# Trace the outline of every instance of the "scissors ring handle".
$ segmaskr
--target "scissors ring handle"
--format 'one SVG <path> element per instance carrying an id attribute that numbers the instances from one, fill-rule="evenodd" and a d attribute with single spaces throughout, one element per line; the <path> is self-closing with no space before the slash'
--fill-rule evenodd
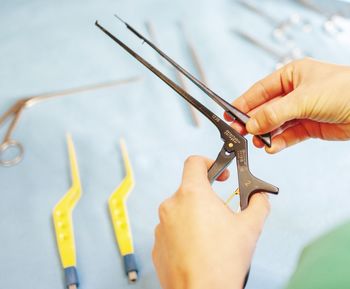
<path id="1" fill-rule="evenodd" d="M 24 149 L 21 143 L 18 142 L 14 140 L 8 140 L 10 141 L 6 141 L 0 145 L 0 165 L 3 166 L 8 167 L 13 166 L 17 164 L 22 160 L 24 153 Z M 9 159 L 5 159 L 4 156 L 5 152 L 11 148 L 15 148 L 17 151 L 17 152 L 13 158 Z"/>

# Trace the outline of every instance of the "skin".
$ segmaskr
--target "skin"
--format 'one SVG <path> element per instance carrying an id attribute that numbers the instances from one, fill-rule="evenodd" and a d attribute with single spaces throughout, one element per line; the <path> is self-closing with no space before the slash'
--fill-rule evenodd
<path id="1" fill-rule="evenodd" d="M 234 122 L 233 127 L 243 134 L 248 132 L 255 135 L 273 131 L 274 136 L 271 148 L 265 148 L 268 153 L 276 153 L 290 146 L 311 138 L 317 138 L 325 140 L 350 140 L 350 67 L 323 63 L 310 59 L 306 59 L 293 62 L 254 84 L 248 91 L 234 101 L 234 105 L 252 117 L 245 128 Z M 253 141 L 256 147 L 263 148 L 263 144 L 258 138 L 254 137 Z M 225 120 L 232 121 L 229 116 L 225 115 Z"/>
<path id="2" fill-rule="evenodd" d="M 176 193 L 162 204 L 159 209 L 160 224 L 156 227 L 153 259 L 162 288 L 167 289 L 228 289 L 242 288 L 245 276 L 251 262 L 255 247 L 270 209 L 268 197 L 260 192 L 252 196 L 247 209 L 238 213 L 232 212 L 214 192 L 207 178 L 207 173 L 212 161 L 196 155 L 187 159 L 184 166 L 182 182 Z M 306 59 L 291 63 L 256 83 L 245 93 L 234 101 L 234 105 L 252 117 L 245 128 L 236 123 L 231 125 L 243 134 L 248 132 L 256 135 L 273 131 L 272 148 L 265 148 L 268 153 L 276 153 L 285 148 L 310 138 L 318 138 L 326 140 L 350 140 L 350 68 L 318 62 L 310 59 Z M 255 136 L 252 141 L 259 149 L 264 146 Z M 228 178 L 229 172 L 225 171 L 217 180 L 224 181 Z M 226 120 L 231 119 L 225 114 Z"/>

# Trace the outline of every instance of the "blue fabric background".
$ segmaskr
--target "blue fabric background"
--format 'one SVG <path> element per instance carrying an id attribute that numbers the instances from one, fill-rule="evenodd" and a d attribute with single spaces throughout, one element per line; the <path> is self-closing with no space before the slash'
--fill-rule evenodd
<path id="1" fill-rule="evenodd" d="M 208 77 L 210 87 L 228 100 L 233 100 L 256 81 L 274 69 L 275 59 L 230 33 L 230 29 L 234 27 L 247 31 L 284 52 L 284 47 L 270 39 L 271 26 L 268 22 L 229 0 L 178 1 L 154 0 L 121 1 L 104 0 L 48 1 L 1 0 L 0 8 L 0 113 L 4 112 L 18 98 L 39 93 L 134 76 L 143 76 L 142 82 L 47 101 L 25 111 L 13 136 L 25 145 L 25 158 L 19 166 L 0 169 L 0 288 L 27 289 L 64 288 L 63 275 L 55 243 L 51 213 L 53 207 L 70 186 L 69 166 L 65 140 L 66 131 L 72 133 L 76 148 L 84 191 L 82 198 L 74 212 L 74 221 L 81 289 L 101 289 L 124 288 L 128 286 L 108 215 L 107 198 L 122 179 L 124 174 L 118 141 L 121 136 L 126 139 L 137 182 L 128 203 L 136 251 L 141 269 L 141 279 L 132 288 L 153 289 L 160 287 L 151 261 L 154 228 L 158 221 L 157 208 L 162 201 L 175 191 L 179 183 L 184 159 L 190 154 L 199 154 L 215 158 L 221 147 L 219 136 L 213 125 L 203 118 L 200 129 L 194 127 L 184 101 L 132 59 L 94 26 L 96 19 L 169 74 L 173 73 L 160 64 L 153 52 L 127 31 L 111 14 L 117 13 L 145 33 L 144 21 L 153 20 L 160 46 L 189 70 L 194 70 L 176 22 L 182 21 L 195 45 Z M 250 162 L 252 173 L 280 187 L 280 196 L 271 198 L 273 210 L 257 248 L 248 288 L 282 288 L 294 268 L 300 251 L 304 245 L 339 222 L 349 218 L 350 185 L 349 178 L 350 160 L 349 143 L 333 143 L 312 140 L 272 156 L 250 146 Z M 256 1 L 262 8 L 281 20 L 293 13 L 301 13 L 315 25 L 313 34 L 304 34 L 295 28 L 292 32 L 302 48 L 312 57 L 344 64 L 350 64 L 350 44 L 325 35 L 320 27 L 324 19 L 291 1 Z M 235 166 L 231 165 L 233 177 L 226 184 L 215 184 L 215 190 L 225 199 L 237 185 Z M 190 89 L 200 100 L 221 115 L 221 111 L 195 89 Z"/>

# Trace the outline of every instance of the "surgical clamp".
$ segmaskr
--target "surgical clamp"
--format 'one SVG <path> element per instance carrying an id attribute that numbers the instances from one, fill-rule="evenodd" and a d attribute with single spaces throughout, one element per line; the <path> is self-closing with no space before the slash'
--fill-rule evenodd
<path id="1" fill-rule="evenodd" d="M 162 73 L 124 43 L 102 26 L 96 20 L 95 25 L 133 57 L 146 67 L 197 109 L 213 123 L 219 131 L 224 144 L 215 161 L 208 171 L 208 180 L 212 183 L 230 164 L 236 157 L 239 184 L 240 206 L 243 211 L 248 205 L 249 199 L 254 193 L 261 192 L 265 192 L 274 194 L 278 194 L 278 188 L 259 179 L 252 175 L 249 169 L 247 145 L 247 140 L 219 117 L 185 91 L 178 85 Z M 244 124 L 248 123 L 249 117 L 245 114 L 224 100 L 183 68 L 127 23 L 120 19 L 125 24 L 127 28 L 143 41 L 152 47 L 158 53 L 205 93 L 221 106 L 230 116 Z M 271 134 L 266 134 L 262 136 L 258 136 L 266 145 L 271 146 Z"/>
<path id="2" fill-rule="evenodd" d="M 1 144 L 0 145 L 0 165 L 5 166 L 12 166 L 18 164 L 22 160 L 24 152 L 24 148 L 22 144 L 16 140 L 12 139 L 12 135 L 17 125 L 21 115 L 25 109 L 30 107 L 41 102 L 49 99 L 68 95 L 78 93 L 110 87 L 134 81 L 138 79 L 137 77 L 127 79 L 119 80 L 102 83 L 91 85 L 68 89 L 62 91 L 44 94 L 34 96 L 25 98 L 19 100 L 4 113 L 0 118 L 0 127 L 4 125 L 5 121 L 12 118 L 7 131 Z M 5 152 L 11 148 L 17 149 L 17 154 L 11 159 L 6 160 L 4 157 Z"/>

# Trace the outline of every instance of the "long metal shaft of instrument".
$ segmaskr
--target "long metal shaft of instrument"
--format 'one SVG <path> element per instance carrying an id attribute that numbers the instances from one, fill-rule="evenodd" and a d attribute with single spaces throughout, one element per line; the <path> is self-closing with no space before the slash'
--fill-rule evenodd
<path id="1" fill-rule="evenodd" d="M 102 31 L 120 46 L 127 52 L 147 68 L 164 82 L 186 100 L 190 103 L 204 115 L 220 130 L 220 118 L 206 107 L 194 98 L 182 88 L 162 73 L 152 65 L 130 48 L 124 43 L 112 34 L 102 26 L 96 21 L 95 24 Z"/>
<path id="2" fill-rule="evenodd" d="M 118 16 L 116 14 L 115 17 L 121 21 L 129 30 L 139 38 L 146 43 L 173 66 L 190 80 L 194 84 L 207 95 L 226 111 L 233 119 L 236 119 L 243 124 L 246 125 L 250 117 L 229 103 L 214 92 L 203 83 L 192 75 L 162 51 L 155 45 L 132 27 Z M 257 136 L 269 147 L 271 147 L 271 134 L 267 133 L 267 134 Z"/>
<path id="3" fill-rule="evenodd" d="M 249 42 L 255 46 L 258 47 L 263 50 L 270 55 L 278 60 L 284 57 L 283 56 L 283 55 L 268 45 L 264 43 L 261 42 L 254 37 L 245 32 L 238 30 L 234 29 L 231 31 L 243 39 Z"/>
<path id="4" fill-rule="evenodd" d="M 52 92 L 39 95 L 30 97 L 27 99 L 29 99 L 26 104 L 26 107 L 29 107 L 37 103 L 48 99 L 55 98 L 72 94 L 96 90 L 103 88 L 111 87 L 128 83 L 136 81 L 140 79 L 140 77 L 133 77 L 125 79 L 117 80 L 89 85 L 82 86 L 74 88 L 67 89 L 55 92 Z"/>
<path id="5" fill-rule="evenodd" d="M 225 100 L 223 99 L 209 88 L 203 83 L 192 75 L 162 51 L 155 45 L 149 40 L 142 35 L 131 26 L 119 17 L 120 16 L 115 15 L 115 17 L 121 21 L 130 31 L 146 43 L 173 66 L 189 79 L 193 83 L 206 94 L 210 97 L 219 105 L 226 111 L 234 111 L 234 116 L 232 117 L 236 118 L 245 124 L 248 122 L 249 118 L 246 114 L 234 107 Z"/>
<path id="6" fill-rule="evenodd" d="M 297 0 L 297 2 L 298 2 L 305 7 L 313 11 L 326 17 L 328 17 L 330 16 L 329 13 L 326 12 L 320 8 L 316 5 L 312 4 L 310 1 L 304 0 Z"/>
<path id="7" fill-rule="evenodd" d="M 247 9 L 261 16 L 272 23 L 274 25 L 279 25 L 280 23 L 280 21 L 256 6 L 252 2 L 245 0 L 237 0 L 237 4 L 238 3 Z"/>

